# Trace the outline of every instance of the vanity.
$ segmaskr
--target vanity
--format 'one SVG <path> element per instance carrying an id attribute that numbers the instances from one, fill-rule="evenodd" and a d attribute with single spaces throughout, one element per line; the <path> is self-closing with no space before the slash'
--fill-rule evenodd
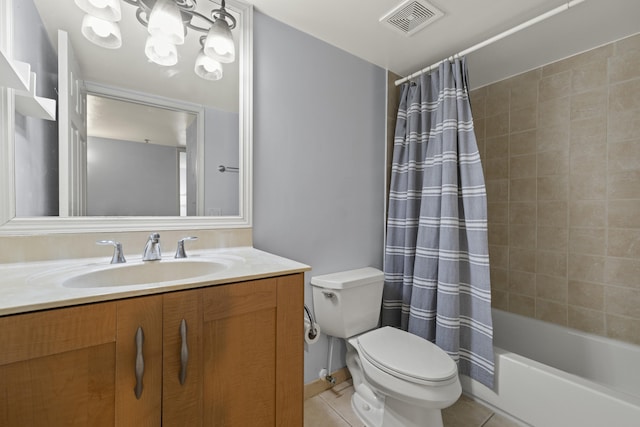
<path id="1" fill-rule="evenodd" d="M 192 251 L 187 259 L 177 260 L 170 258 L 149 262 L 133 259 L 124 264 L 111 265 L 106 257 L 58 261 L 0 264 L 3 297 L 0 303 L 0 394 L 0 425 L 8 426 L 301 426 L 303 422 L 303 303 L 304 273 L 308 266 L 248 247 Z M 152 268 L 162 266 L 171 273 L 165 278 L 155 278 L 156 283 L 136 283 L 126 280 L 138 268 Z M 181 263 L 213 264 L 210 270 L 187 265 L 197 275 L 189 277 Z M 122 277 L 110 284 L 104 280 Z M 121 276 L 116 271 L 129 267 Z"/>

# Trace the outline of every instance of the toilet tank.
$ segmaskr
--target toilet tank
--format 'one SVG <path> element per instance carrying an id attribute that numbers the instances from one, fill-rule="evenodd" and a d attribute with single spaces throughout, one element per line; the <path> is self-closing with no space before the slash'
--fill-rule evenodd
<path id="1" fill-rule="evenodd" d="M 377 327 L 380 315 L 384 277 L 383 272 L 374 268 L 369 267 L 358 269 L 311 277 L 311 282 L 313 293 L 313 303 L 315 315 L 321 331 L 329 335 L 341 338 L 348 338 L 359 334 Z"/>

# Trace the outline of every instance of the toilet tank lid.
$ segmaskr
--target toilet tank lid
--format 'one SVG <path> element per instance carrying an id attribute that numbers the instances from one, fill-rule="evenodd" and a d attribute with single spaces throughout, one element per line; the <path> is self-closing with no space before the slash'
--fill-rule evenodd
<path id="1" fill-rule="evenodd" d="M 384 279 L 384 273 L 377 269 L 370 267 L 339 272 L 311 277 L 311 285 L 324 288 L 335 289 L 343 289 L 357 287 L 383 281 Z"/>

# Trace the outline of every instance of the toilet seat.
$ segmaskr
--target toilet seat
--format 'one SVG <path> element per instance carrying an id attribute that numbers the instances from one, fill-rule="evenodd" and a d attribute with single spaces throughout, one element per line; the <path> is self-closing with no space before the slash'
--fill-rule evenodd
<path id="1" fill-rule="evenodd" d="M 422 338 L 407 332 L 391 327 L 384 327 L 366 333 L 357 337 L 357 342 L 361 355 L 377 368 L 388 374 L 406 381 L 418 384 L 436 386 L 445 383 L 449 384 L 451 379 L 457 376 L 457 367 L 454 361 L 441 349 L 434 344 Z"/>

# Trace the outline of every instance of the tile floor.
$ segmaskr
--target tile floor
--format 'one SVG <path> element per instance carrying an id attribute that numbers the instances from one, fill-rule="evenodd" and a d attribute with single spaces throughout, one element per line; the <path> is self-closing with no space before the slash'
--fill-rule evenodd
<path id="1" fill-rule="evenodd" d="M 349 380 L 335 386 L 333 390 L 328 390 L 305 401 L 304 406 L 304 427 L 363 427 L 364 425 L 352 411 L 350 401 L 354 388 Z M 443 411 L 443 419 L 445 427 L 518 427 L 520 426 L 463 395 L 455 404 Z"/>

